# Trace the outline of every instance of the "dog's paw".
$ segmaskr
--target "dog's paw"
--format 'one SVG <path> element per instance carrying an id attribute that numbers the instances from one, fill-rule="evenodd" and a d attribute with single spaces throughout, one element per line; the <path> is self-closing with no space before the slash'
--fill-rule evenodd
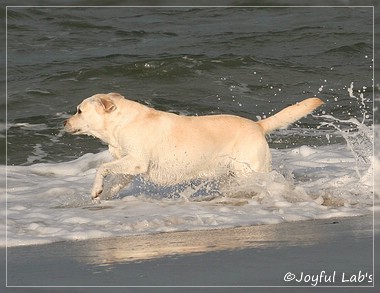
<path id="1" fill-rule="evenodd" d="M 103 188 L 102 187 L 98 187 L 94 186 L 93 191 L 92 189 L 91 196 L 93 201 L 96 200 L 100 200 L 100 196 L 103 191 Z"/>
<path id="2" fill-rule="evenodd" d="M 101 202 L 100 197 L 95 197 L 97 198 L 92 198 L 92 203 L 95 204 L 100 204 Z"/>

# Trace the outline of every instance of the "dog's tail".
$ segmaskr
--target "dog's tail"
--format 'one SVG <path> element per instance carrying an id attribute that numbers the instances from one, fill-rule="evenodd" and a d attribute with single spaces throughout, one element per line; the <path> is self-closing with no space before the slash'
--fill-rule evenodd
<path id="1" fill-rule="evenodd" d="M 282 110 L 274 115 L 262 120 L 257 122 L 261 127 L 265 133 L 269 133 L 275 130 L 280 128 L 284 128 L 305 116 L 324 103 L 323 101 L 318 98 L 314 97 L 313 98 L 309 98 L 288 107 Z"/>

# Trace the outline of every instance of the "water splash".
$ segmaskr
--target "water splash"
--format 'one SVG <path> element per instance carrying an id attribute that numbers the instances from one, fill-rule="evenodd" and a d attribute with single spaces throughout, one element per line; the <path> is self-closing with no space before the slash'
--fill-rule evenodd
<path id="1" fill-rule="evenodd" d="M 274 160 L 274 171 L 268 174 L 253 174 L 247 177 L 228 181 L 208 181 L 196 180 L 188 184 L 183 184 L 167 188 L 155 186 L 145 181 L 135 181 L 135 186 L 128 192 L 124 191 L 121 196 L 141 194 L 151 198 L 161 198 L 189 201 L 209 201 L 218 202 L 222 201 L 226 204 L 244 204 L 255 202 L 260 205 L 269 206 L 296 202 L 313 203 L 326 206 L 339 206 L 354 205 L 359 203 L 366 204 L 371 196 L 368 191 L 373 184 L 373 149 L 374 135 L 372 126 L 367 126 L 369 117 L 366 107 L 366 99 L 362 93 L 357 97 L 354 93 L 353 82 L 347 90 L 349 98 L 354 99 L 360 103 L 362 117 L 352 117 L 348 119 L 341 119 L 326 114 L 315 116 L 319 120 L 323 119 L 318 128 L 324 127 L 333 128 L 339 136 L 343 137 L 347 145 L 347 158 L 335 159 L 340 154 L 333 151 L 326 151 L 323 147 L 311 148 L 304 146 L 289 150 L 276 150 L 281 153 L 279 161 Z M 327 132 L 326 137 L 329 142 L 331 133 Z M 303 167 L 298 162 L 305 158 Z M 350 165 L 350 171 L 346 169 Z"/>
<path id="2" fill-rule="evenodd" d="M 361 180 L 366 180 L 369 174 L 373 174 L 373 161 L 374 129 L 372 125 L 368 126 L 366 125 L 369 118 L 368 112 L 366 108 L 366 99 L 363 93 L 360 93 L 359 98 L 354 95 L 353 81 L 347 90 L 350 98 L 353 98 L 360 101 L 360 109 L 362 114 L 361 121 L 356 118 L 352 117 L 346 120 L 337 118 L 331 115 L 319 115 L 314 117 L 325 119 L 327 121 L 320 122 L 319 128 L 322 126 L 326 126 L 334 128 L 346 141 L 347 145 L 354 157 L 356 162 L 356 173 Z M 360 173 L 363 169 L 367 170 L 364 174 Z M 328 141 L 329 137 L 327 137 Z"/>

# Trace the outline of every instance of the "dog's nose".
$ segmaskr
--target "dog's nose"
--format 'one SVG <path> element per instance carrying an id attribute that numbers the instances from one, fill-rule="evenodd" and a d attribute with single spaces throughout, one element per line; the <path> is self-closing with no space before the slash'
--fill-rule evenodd
<path id="1" fill-rule="evenodd" d="M 63 123 L 64 127 L 65 125 L 66 127 L 67 121 L 66 119 Z"/>

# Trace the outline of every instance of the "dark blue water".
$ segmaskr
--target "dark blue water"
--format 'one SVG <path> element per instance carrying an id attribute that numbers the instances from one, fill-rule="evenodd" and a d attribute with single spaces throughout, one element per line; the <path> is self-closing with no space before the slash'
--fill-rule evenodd
<path id="1" fill-rule="evenodd" d="M 366 113 L 366 124 L 373 124 L 373 25 L 372 8 L 326 7 L 283 8 L 247 7 L 211 8 L 147 7 L 64 7 L 7 7 L 7 48 L 8 164 L 30 164 L 40 162 L 55 162 L 71 160 L 85 153 L 99 151 L 107 147 L 93 138 L 67 135 L 62 130 L 62 123 L 83 99 L 97 93 L 118 92 L 129 98 L 162 110 L 188 115 L 230 113 L 256 120 L 258 116 L 270 115 L 290 104 L 315 94 L 327 103 L 317 114 L 330 114 L 340 119 L 361 118 Z M 341 143 L 340 138 L 326 140 L 326 133 L 336 131 L 325 127 L 317 129 L 321 119 L 309 117 L 285 131 L 276 132 L 269 138 L 271 147 L 276 148 L 305 144 L 314 145 Z M 347 90 L 353 84 L 355 98 L 350 97 Z"/>

